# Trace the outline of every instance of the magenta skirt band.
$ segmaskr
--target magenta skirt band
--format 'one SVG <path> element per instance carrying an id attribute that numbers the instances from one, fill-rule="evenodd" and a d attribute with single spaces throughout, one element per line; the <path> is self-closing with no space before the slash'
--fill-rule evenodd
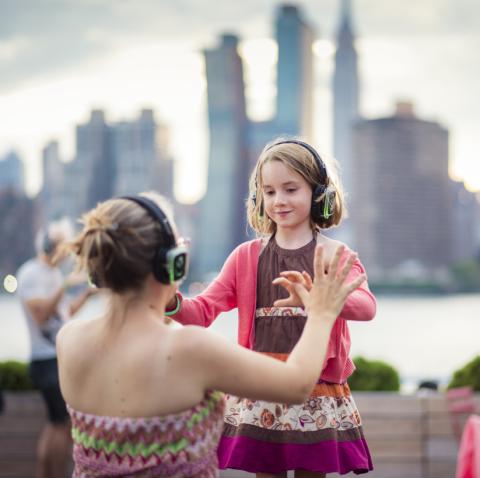
<path id="1" fill-rule="evenodd" d="M 279 473 L 286 470 L 302 469 L 317 472 L 346 474 L 352 471 L 356 474 L 363 474 L 373 469 L 373 465 L 365 439 L 361 438 L 355 441 L 340 442 L 336 441 L 324 441 L 313 444 L 298 444 L 263 442 L 243 436 L 231 437 L 223 436 L 218 451 L 220 469 L 230 468 L 243 470 L 252 473 L 260 472 L 271 473 Z"/>

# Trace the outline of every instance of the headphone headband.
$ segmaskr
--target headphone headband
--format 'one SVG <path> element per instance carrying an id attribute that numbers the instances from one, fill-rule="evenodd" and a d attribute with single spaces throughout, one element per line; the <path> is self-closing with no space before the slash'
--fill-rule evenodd
<path id="1" fill-rule="evenodd" d="M 309 144 L 300 140 L 292 139 L 290 140 L 283 140 L 273 144 L 265 151 L 267 151 L 279 145 L 284 144 L 296 144 L 302 147 L 311 153 L 318 167 L 321 178 L 321 181 L 325 182 L 328 178 L 327 170 L 325 164 L 321 158 L 318 152 Z"/>
<path id="2" fill-rule="evenodd" d="M 162 229 L 166 233 L 168 243 L 165 247 L 174 247 L 176 243 L 174 234 L 167 217 L 160 207 L 152 200 L 144 196 L 123 196 L 120 198 L 132 201 L 136 203 L 148 212 L 154 220 L 155 220 L 159 223 Z"/>

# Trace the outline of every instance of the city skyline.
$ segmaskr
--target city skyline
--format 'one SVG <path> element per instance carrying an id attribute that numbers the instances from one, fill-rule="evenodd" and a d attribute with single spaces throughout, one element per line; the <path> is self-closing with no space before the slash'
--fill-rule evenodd
<path id="1" fill-rule="evenodd" d="M 208 130 L 205 73 L 201 51 L 213 45 L 222 32 L 232 31 L 241 37 L 240 52 L 245 61 L 247 108 L 252 119 L 267 119 L 274 113 L 276 49 L 273 39 L 273 18 L 280 3 L 267 0 L 213 7 L 202 1 L 184 1 L 180 7 L 177 3 L 144 1 L 141 8 L 100 0 L 81 5 L 68 1 L 54 10 L 50 1 L 36 2 L 31 9 L 18 6 L 15 2 L 0 0 L 4 14 L 0 23 L 0 121 L 0 157 L 14 148 L 27 162 L 27 190 L 32 194 L 38 192 L 42 148 L 52 139 L 59 141 L 62 157 L 73 158 L 75 124 L 84 122 L 92 108 L 104 108 L 108 120 L 131 119 L 140 108 L 154 108 L 159 120 L 170 128 L 172 154 L 178 161 L 176 191 L 180 201 L 197 201 L 205 191 Z M 377 0 L 353 0 L 353 26 L 357 39 L 361 89 L 361 111 L 367 118 L 391 115 L 397 97 L 412 100 L 420 116 L 437 121 L 452 131 L 451 170 L 454 178 L 467 180 L 467 187 L 480 189 L 480 168 L 474 157 L 480 141 L 475 132 L 480 105 L 475 82 L 478 66 L 472 61 L 480 36 L 476 29 L 480 8 L 469 1 L 431 0 L 409 6 L 385 5 Z M 308 22 L 316 28 L 317 40 L 314 45 L 316 74 L 314 107 L 316 143 L 321 151 L 331 153 L 333 43 L 340 11 L 340 1 L 324 1 L 321 9 L 314 1 L 296 2 Z M 61 38 L 64 51 L 54 47 Z"/>

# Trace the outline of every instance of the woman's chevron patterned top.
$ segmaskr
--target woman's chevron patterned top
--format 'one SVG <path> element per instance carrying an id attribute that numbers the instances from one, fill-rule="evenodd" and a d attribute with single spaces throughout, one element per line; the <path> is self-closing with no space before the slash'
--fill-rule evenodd
<path id="1" fill-rule="evenodd" d="M 164 416 L 147 418 L 124 418 L 99 416 L 80 412 L 68 407 L 72 422 L 73 454 L 75 466 L 73 478 L 125 477 L 196 477 L 209 478 L 218 476 L 217 447 L 223 424 L 224 398 L 220 392 L 209 392 L 199 404 L 183 412 Z"/>

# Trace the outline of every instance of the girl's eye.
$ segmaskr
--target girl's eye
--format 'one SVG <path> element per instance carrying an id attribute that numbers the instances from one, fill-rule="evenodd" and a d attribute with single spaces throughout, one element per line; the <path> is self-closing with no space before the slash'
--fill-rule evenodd
<path id="1" fill-rule="evenodd" d="M 290 188 L 286 190 L 288 191 L 286 192 L 292 193 L 296 191 L 298 189 L 294 188 Z"/>
<path id="2" fill-rule="evenodd" d="M 264 194 L 268 196 L 270 196 L 274 194 L 274 192 L 272 191 L 265 191 Z"/>

